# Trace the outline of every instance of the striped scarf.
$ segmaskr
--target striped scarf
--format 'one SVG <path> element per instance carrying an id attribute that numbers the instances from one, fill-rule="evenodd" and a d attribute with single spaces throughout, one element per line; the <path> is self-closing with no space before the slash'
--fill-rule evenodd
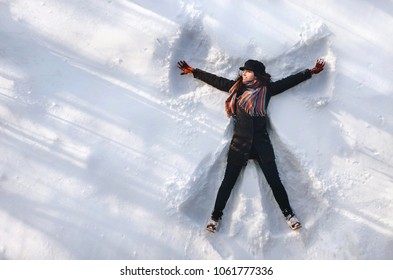
<path id="1" fill-rule="evenodd" d="M 259 81 L 256 80 L 246 84 L 246 90 L 240 97 L 238 101 L 237 100 L 237 95 L 238 91 L 234 89 L 236 89 L 237 85 L 240 81 L 236 82 L 229 91 L 230 95 L 225 102 L 225 106 L 228 117 L 235 115 L 235 111 L 236 101 L 240 107 L 246 111 L 250 116 L 266 116 L 266 90 L 267 90 L 266 86 L 261 85 Z"/>

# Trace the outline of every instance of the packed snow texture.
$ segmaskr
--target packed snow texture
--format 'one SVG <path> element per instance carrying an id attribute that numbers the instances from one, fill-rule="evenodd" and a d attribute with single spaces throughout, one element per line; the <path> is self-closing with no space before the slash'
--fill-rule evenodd
<path id="1" fill-rule="evenodd" d="M 0 0 L 0 259 L 393 259 L 393 66 L 393 1 L 301 1 L 170 0 L 166 1 L 88 0 Z M 263 60 L 274 81 L 314 65 L 317 58 L 324 58 L 327 64 L 324 71 L 298 86 L 272 98 L 269 108 L 270 134 L 275 149 L 279 171 L 293 207 L 304 227 L 296 233 L 289 229 L 258 166 L 251 160 L 242 173 L 228 203 L 219 233 L 209 236 L 204 230 L 225 168 L 227 151 L 233 125 L 224 112 L 224 102 L 227 95 L 189 76 L 180 76 L 175 63 L 184 59 L 192 66 L 232 79 L 237 77 L 239 67 L 249 58 Z"/>

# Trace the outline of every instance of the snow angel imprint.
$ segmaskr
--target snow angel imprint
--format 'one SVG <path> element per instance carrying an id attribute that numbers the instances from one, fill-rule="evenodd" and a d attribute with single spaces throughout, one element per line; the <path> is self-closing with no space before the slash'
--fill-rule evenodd
<path id="1" fill-rule="evenodd" d="M 182 70 L 181 75 L 192 73 L 194 77 L 222 91 L 228 92 L 229 96 L 225 102 L 225 107 L 228 117 L 235 118 L 235 125 L 227 159 L 227 164 L 224 177 L 217 194 L 214 208 L 206 228 L 207 231 L 215 233 L 222 218 L 223 212 L 232 190 L 241 171 L 249 159 L 256 159 L 259 165 L 287 222 L 291 229 L 298 230 L 302 226 L 290 205 L 287 193 L 280 179 L 275 160 L 273 148 L 267 131 L 267 108 L 271 97 L 287 90 L 310 78 L 324 69 L 325 62 L 319 58 L 314 67 L 289 76 L 273 83 L 271 77 L 265 70 L 265 66 L 262 62 L 255 60 L 247 60 L 241 68 L 242 74 L 235 80 L 230 80 L 190 66 L 184 61 L 178 62 L 178 68 Z"/>

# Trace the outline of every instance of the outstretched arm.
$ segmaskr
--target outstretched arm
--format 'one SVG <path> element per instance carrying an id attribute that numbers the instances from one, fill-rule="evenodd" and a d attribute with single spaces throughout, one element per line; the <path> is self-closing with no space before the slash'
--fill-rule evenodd
<path id="1" fill-rule="evenodd" d="M 295 74 L 289 76 L 285 78 L 278 81 L 272 83 L 272 95 L 276 95 L 285 91 L 289 89 L 310 78 L 311 78 L 312 75 L 320 73 L 324 69 L 325 63 L 323 59 L 318 59 L 315 65 L 312 69 L 307 69 Z"/>
<path id="2" fill-rule="evenodd" d="M 181 75 L 184 75 L 192 73 L 194 77 L 220 90 L 227 92 L 229 92 L 230 88 L 234 85 L 235 81 L 234 81 L 221 77 L 215 75 L 199 69 L 190 66 L 184 61 L 179 61 L 178 63 L 178 67 L 181 71 L 182 69 Z"/>

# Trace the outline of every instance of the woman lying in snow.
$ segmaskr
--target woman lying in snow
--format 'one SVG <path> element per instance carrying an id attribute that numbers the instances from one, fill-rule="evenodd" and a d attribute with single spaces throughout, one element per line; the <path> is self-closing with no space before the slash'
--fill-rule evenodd
<path id="1" fill-rule="evenodd" d="M 280 179 L 275 160 L 273 148 L 267 130 L 267 107 L 271 97 L 285 91 L 310 78 L 324 69 L 325 62 L 320 58 L 312 69 L 307 69 L 275 82 L 271 82 L 271 77 L 265 70 L 265 66 L 262 62 L 254 60 L 247 60 L 243 67 L 239 68 L 244 72 L 234 81 L 189 66 L 185 61 L 178 62 L 178 68 L 182 70 L 181 75 L 192 73 L 194 77 L 222 91 L 229 92 L 229 96 L 224 104 L 228 117 L 235 118 L 235 125 L 232 139 L 228 153 L 227 164 L 223 180 L 218 191 L 213 212 L 206 228 L 210 232 L 216 232 L 228 199 L 242 169 L 247 163 L 248 159 L 254 159 L 258 161 L 260 167 L 287 222 L 291 229 L 296 230 L 302 226 L 296 217 L 290 205 L 287 193 Z"/>

